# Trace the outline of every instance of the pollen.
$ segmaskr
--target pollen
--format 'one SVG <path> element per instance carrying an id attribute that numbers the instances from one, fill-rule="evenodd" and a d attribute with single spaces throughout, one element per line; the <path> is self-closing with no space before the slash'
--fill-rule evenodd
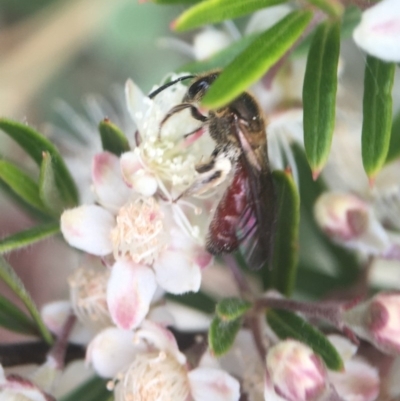
<path id="1" fill-rule="evenodd" d="M 187 374 L 185 367 L 169 354 L 153 352 L 154 353 L 146 353 L 137 355 L 134 361 L 117 384 L 115 388 L 115 401 L 151 401 L 162 400 L 185 401 L 189 400 L 190 389 Z"/>
<path id="2" fill-rule="evenodd" d="M 102 266 L 98 268 L 91 268 L 86 266 L 82 266 L 74 271 L 74 272 L 69 278 L 69 282 L 71 302 L 75 313 L 79 320 L 85 324 L 99 329 L 108 326 L 111 322 L 106 299 L 106 290 L 107 284 L 110 274 L 109 270 Z"/>
<path id="3" fill-rule="evenodd" d="M 144 263 L 151 264 L 157 256 L 163 246 L 163 242 L 161 236 L 163 229 L 163 214 L 154 198 L 150 197 L 148 198 L 141 198 L 122 207 L 120 210 L 116 219 L 117 224 L 111 232 L 111 238 L 113 245 L 114 257 L 128 257 L 137 263 Z"/>

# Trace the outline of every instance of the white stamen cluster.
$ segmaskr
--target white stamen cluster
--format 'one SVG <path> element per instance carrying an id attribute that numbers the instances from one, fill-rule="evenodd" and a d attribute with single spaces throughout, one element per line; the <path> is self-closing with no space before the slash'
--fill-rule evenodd
<path id="1" fill-rule="evenodd" d="M 151 263 L 158 257 L 158 252 L 162 249 L 163 243 L 160 239 L 163 229 L 163 214 L 154 198 L 141 198 L 125 205 L 121 208 L 116 219 L 117 224 L 111 232 L 111 237 L 115 257 L 128 256 L 136 263 Z"/>
<path id="2" fill-rule="evenodd" d="M 134 361 L 120 378 L 115 388 L 115 401 L 149 401 L 162 400 L 185 401 L 189 398 L 190 390 L 186 369 L 183 365 L 179 364 L 177 360 L 171 356 L 163 352 L 153 352 L 140 354 L 136 356 Z"/>
<path id="3" fill-rule="evenodd" d="M 81 322 L 90 324 L 100 328 L 108 326 L 111 322 L 106 299 L 106 293 L 107 283 L 109 279 L 110 273 L 106 268 L 95 269 L 84 266 L 75 270 L 73 274 L 69 277 L 70 295 L 72 306 L 75 314 Z"/>

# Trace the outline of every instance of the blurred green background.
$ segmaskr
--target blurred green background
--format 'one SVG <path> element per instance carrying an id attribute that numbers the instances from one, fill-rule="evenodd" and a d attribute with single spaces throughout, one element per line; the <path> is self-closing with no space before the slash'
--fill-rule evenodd
<path id="1" fill-rule="evenodd" d="M 0 115 L 24 121 L 39 128 L 45 122 L 55 122 L 58 126 L 63 123 L 55 111 L 54 103 L 58 99 L 63 99 L 79 113 L 82 109 L 82 100 L 88 94 L 96 94 L 110 99 L 109 92 L 112 85 L 118 84 L 122 87 L 128 77 L 132 78 L 145 91 L 149 91 L 152 85 L 159 82 L 167 72 L 173 70 L 188 60 L 185 56 L 157 45 L 158 38 L 175 36 L 169 29 L 169 23 L 185 8 L 181 6 L 165 7 L 147 3 L 140 4 L 136 0 L 0 0 Z M 191 38 L 180 36 L 184 39 Z"/>

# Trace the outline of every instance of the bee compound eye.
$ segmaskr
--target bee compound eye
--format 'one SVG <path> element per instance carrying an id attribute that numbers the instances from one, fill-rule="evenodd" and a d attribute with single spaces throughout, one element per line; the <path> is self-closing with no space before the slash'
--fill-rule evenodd
<path id="1" fill-rule="evenodd" d="M 193 99 L 194 98 L 200 93 L 204 92 L 208 89 L 210 85 L 208 81 L 204 79 L 202 79 L 192 84 L 189 89 L 188 92 L 189 97 Z"/>

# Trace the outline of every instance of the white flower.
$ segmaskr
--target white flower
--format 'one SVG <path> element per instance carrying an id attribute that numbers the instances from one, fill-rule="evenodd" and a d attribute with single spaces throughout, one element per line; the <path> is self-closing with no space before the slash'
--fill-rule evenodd
<path id="1" fill-rule="evenodd" d="M 124 401 L 128 399 L 134 399 L 140 401 L 166 400 L 185 401 L 189 399 L 196 401 L 206 401 L 211 399 L 218 401 L 237 401 L 239 397 L 239 384 L 236 379 L 220 369 L 199 367 L 189 371 L 185 356 L 179 350 L 174 337 L 171 332 L 161 326 L 145 320 L 141 326 L 132 337 L 135 341 L 127 348 L 132 350 L 133 354 L 130 364 L 121 370 L 121 366 L 126 365 L 127 358 L 124 354 L 124 348 L 116 341 L 111 340 L 111 330 L 108 335 L 108 342 L 113 347 L 102 346 L 96 338 L 88 353 L 88 360 L 97 372 L 108 372 L 109 376 L 113 376 L 115 385 L 110 383 L 109 388 L 114 388 L 114 392 L 116 401 Z M 114 331 L 115 340 L 123 335 Z M 110 357 L 108 365 L 104 363 Z M 95 351 L 98 357 L 93 358 Z"/>
<path id="2" fill-rule="evenodd" d="M 400 2 L 397 0 L 384 0 L 363 12 L 361 22 L 358 24 L 353 33 L 353 38 L 357 45 L 370 54 L 385 61 L 400 62 Z"/>
<path id="3" fill-rule="evenodd" d="M 64 212 L 61 218 L 61 226 L 64 237 L 72 246 L 94 255 L 105 256 L 112 254 L 115 260 L 107 286 L 107 304 L 113 321 L 122 329 L 130 329 L 138 326 L 146 315 L 158 283 L 164 290 L 177 294 L 189 291 L 198 291 L 201 281 L 201 270 L 212 263 L 212 257 L 204 248 L 210 213 L 216 200 L 192 198 L 173 201 L 196 177 L 195 165 L 202 156 L 209 156 L 214 145 L 209 137 L 198 134 L 196 140 L 190 137 L 185 139 L 184 134 L 198 127 L 198 122 L 184 111 L 169 119 L 160 132 L 160 123 L 171 107 L 180 102 L 186 89 L 180 84 L 174 85 L 162 92 L 152 100 L 144 96 L 136 85 L 128 80 L 127 87 L 128 108 L 139 129 L 136 149 L 119 157 L 107 152 L 96 154 L 92 164 L 93 189 L 99 205 L 84 205 Z"/>

